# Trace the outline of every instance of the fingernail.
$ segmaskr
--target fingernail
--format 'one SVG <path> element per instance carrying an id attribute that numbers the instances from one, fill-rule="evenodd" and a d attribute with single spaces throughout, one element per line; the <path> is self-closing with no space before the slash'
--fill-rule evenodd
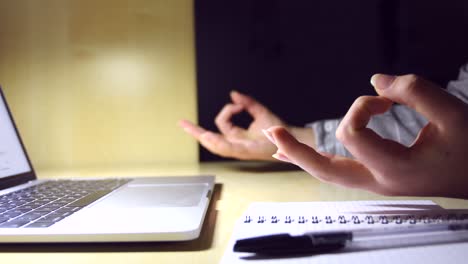
<path id="1" fill-rule="evenodd" d="M 265 135 L 272 143 L 276 145 L 276 142 L 274 138 L 271 133 L 271 132 L 268 131 L 264 129 L 262 129 L 262 131 Z"/>
<path id="2" fill-rule="evenodd" d="M 396 78 L 396 76 L 381 74 L 374 74 L 371 78 L 370 82 L 376 89 L 383 90 L 389 88 L 392 84 Z"/>
<path id="3" fill-rule="evenodd" d="M 278 160 L 286 162 L 291 163 L 291 162 L 287 156 L 282 153 L 278 151 L 277 153 L 276 151 L 276 153 L 272 155 L 272 157 Z"/>

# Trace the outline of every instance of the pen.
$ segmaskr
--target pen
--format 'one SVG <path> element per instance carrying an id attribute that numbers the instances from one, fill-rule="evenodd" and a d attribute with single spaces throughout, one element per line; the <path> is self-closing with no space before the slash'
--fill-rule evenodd
<path id="1" fill-rule="evenodd" d="M 376 249 L 413 246 L 460 242 L 468 241 L 468 222 L 461 223 L 429 224 L 422 226 L 405 226 L 368 229 L 361 229 L 350 231 L 310 232 L 295 236 L 288 234 L 277 234 L 243 239 L 237 240 L 234 246 L 234 252 L 246 252 L 267 255 L 303 254 L 310 253 L 319 254 L 337 251 L 354 251 Z"/>

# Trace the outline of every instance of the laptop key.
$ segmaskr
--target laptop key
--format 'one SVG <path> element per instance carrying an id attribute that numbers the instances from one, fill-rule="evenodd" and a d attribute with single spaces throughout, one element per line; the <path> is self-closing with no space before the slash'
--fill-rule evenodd
<path id="1" fill-rule="evenodd" d="M 20 206 L 25 204 L 29 202 L 23 201 L 14 201 L 10 202 L 11 203 L 5 205 L 5 206 L 9 206 L 14 207 Z"/>
<path id="2" fill-rule="evenodd" d="M 27 206 L 31 206 L 37 208 L 42 206 L 46 203 L 35 202 L 34 202 L 27 204 Z"/>
<path id="3" fill-rule="evenodd" d="M 11 219 L 21 215 L 24 213 L 17 211 L 13 210 L 2 214 L 1 216 L 7 217 Z"/>
<path id="4" fill-rule="evenodd" d="M 18 228 L 27 224 L 31 222 L 30 220 L 14 220 L 16 219 L 0 224 L 0 228 Z"/>
<path id="5" fill-rule="evenodd" d="M 69 214 L 76 212 L 70 209 L 71 208 L 67 208 L 63 207 L 65 208 L 61 208 L 55 211 L 54 212 L 54 213 L 59 214 L 60 214 L 71 213 Z"/>
<path id="6" fill-rule="evenodd" d="M 45 206 L 38 208 L 33 211 L 35 212 L 51 212 L 57 210 L 57 207 L 54 207 Z"/>
<path id="7" fill-rule="evenodd" d="M 42 205 L 31 205 L 27 204 L 19 207 L 16 208 L 19 209 L 25 209 L 25 210 L 27 209 L 32 210 L 37 208 L 41 206 Z"/>
<path id="8" fill-rule="evenodd" d="M 56 223 L 66 217 L 61 214 L 58 214 L 52 213 L 50 214 L 45 216 L 39 219 L 38 218 L 38 222 L 49 222 Z"/>
<path id="9" fill-rule="evenodd" d="M 8 204 L 4 206 L 3 205 L 0 209 L 0 212 L 2 212 L 10 210 L 18 206 L 14 205 L 15 204 Z"/>
<path id="10" fill-rule="evenodd" d="M 113 191 L 114 190 L 100 190 L 86 196 L 70 204 L 69 205 L 69 206 L 76 207 L 84 207 L 101 198 Z"/>
<path id="11" fill-rule="evenodd" d="M 75 207 L 68 205 L 60 209 L 66 210 L 70 212 L 75 212 L 81 209 L 83 207 L 79 207 L 73 206 Z"/>
<path id="12" fill-rule="evenodd" d="M 32 208 L 16 208 L 11 211 L 17 212 L 21 212 L 22 214 L 25 213 L 29 212 L 33 210 Z"/>
<path id="13" fill-rule="evenodd" d="M 17 218 L 14 219 L 25 219 L 34 220 L 43 216 L 49 213 L 45 212 L 38 212 L 34 211 L 23 215 Z"/>
<path id="14" fill-rule="evenodd" d="M 29 224 L 23 227 L 28 228 L 45 228 L 50 226 L 56 223 L 53 222 L 36 222 Z"/>

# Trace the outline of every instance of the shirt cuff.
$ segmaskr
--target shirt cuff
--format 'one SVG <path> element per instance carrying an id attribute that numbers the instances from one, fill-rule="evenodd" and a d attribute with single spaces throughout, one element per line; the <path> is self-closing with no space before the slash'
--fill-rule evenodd
<path id="1" fill-rule="evenodd" d="M 331 119 L 327 120 L 322 120 L 311 123 L 305 126 L 311 128 L 315 131 L 315 142 L 316 150 L 320 152 L 324 152 L 341 156 L 352 157 L 351 153 L 347 150 L 341 142 L 336 138 L 335 134 L 338 127 L 342 119 Z"/>

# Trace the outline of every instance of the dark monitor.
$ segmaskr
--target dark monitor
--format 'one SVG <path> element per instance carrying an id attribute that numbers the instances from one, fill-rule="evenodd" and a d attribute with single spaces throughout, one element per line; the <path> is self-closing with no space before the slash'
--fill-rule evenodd
<path id="1" fill-rule="evenodd" d="M 195 0 L 198 105 L 199 123 L 207 129 L 216 130 L 214 123 L 215 116 L 229 100 L 229 91 L 233 89 L 252 95 L 289 123 L 298 126 L 317 120 L 343 116 L 356 98 L 362 95 L 374 95 L 375 91 L 368 81 L 373 73 L 402 74 L 415 73 L 446 87 L 448 81 L 457 78 L 459 67 L 468 61 L 468 0 L 440 1 L 416 0 L 412 1 L 394 0 L 333 1 L 289 0 Z M 217 159 L 202 148 L 201 160 Z M 241 118 L 233 121 L 243 125 L 248 122 L 248 118 Z"/>

